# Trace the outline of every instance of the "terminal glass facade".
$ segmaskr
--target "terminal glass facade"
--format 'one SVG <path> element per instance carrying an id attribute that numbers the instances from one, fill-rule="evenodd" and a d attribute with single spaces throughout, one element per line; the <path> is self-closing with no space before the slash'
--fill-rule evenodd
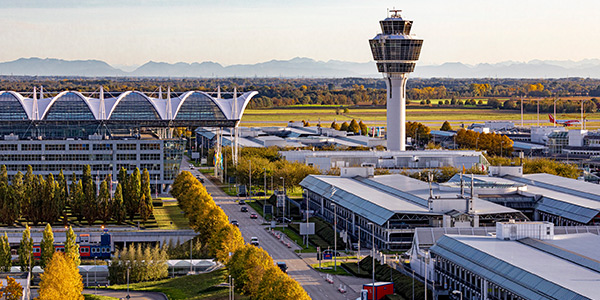
<path id="1" fill-rule="evenodd" d="M 206 94 L 195 92 L 189 95 L 185 101 L 181 106 L 174 120 L 204 120 L 211 119 L 226 120 L 226 118 L 221 110 Z"/>

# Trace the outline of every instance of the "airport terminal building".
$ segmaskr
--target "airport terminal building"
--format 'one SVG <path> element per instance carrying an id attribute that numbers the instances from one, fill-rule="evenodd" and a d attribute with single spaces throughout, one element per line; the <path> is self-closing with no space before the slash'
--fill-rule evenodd
<path id="1" fill-rule="evenodd" d="M 112 94 L 101 92 L 91 96 L 74 91 L 66 91 L 45 96 L 35 92 L 27 97 L 13 91 L 0 91 L 0 159 L 7 169 L 10 180 L 17 172 L 25 172 L 30 164 L 35 174 L 58 174 L 62 169 L 68 181 L 72 180 L 73 174 L 80 175 L 84 165 L 90 165 L 94 176 L 100 180 L 110 173 L 114 179 L 121 168 L 131 170 L 136 167 L 149 170 L 152 190 L 160 192 L 166 191 L 178 173 L 186 141 L 175 133 L 175 128 L 218 127 L 234 127 L 240 119 L 247 104 L 257 92 L 247 92 L 237 97 L 223 98 L 199 91 L 189 91 L 181 93 L 159 93 L 156 99 L 141 92 L 133 91 Z"/>

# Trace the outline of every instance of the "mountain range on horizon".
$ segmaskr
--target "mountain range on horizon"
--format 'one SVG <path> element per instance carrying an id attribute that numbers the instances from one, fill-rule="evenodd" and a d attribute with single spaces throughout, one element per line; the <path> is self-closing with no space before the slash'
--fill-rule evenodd
<path id="1" fill-rule="evenodd" d="M 188 78 L 198 77 L 205 78 L 244 77 L 325 78 L 361 77 L 370 78 L 381 77 L 373 61 L 363 63 L 332 60 L 326 62 L 297 57 L 289 60 L 274 60 L 253 64 L 238 64 L 227 66 L 214 62 L 186 63 L 182 62 L 174 63 L 156 62 L 150 61 L 138 67 L 127 66 L 127 71 L 99 60 L 67 60 L 51 58 L 22 58 L 12 61 L 0 63 L 0 75 L 27 76 L 72 76 L 95 77 L 155 77 Z M 519 62 L 509 61 L 497 63 L 483 63 L 475 65 L 470 65 L 457 62 L 450 62 L 439 65 L 418 65 L 410 77 L 423 78 L 432 78 L 436 77 L 451 78 L 564 78 L 569 77 L 600 78 L 600 59 L 586 59 L 581 61 L 535 60 L 527 62 Z"/>

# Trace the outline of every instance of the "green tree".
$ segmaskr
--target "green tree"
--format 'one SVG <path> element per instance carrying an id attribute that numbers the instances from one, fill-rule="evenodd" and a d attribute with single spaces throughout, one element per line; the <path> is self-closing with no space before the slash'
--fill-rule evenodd
<path id="1" fill-rule="evenodd" d="M 77 266 L 78 266 L 80 265 L 80 261 L 79 244 L 76 243 L 77 236 L 74 232 L 71 226 L 69 226 L 69 230 L 66 233 L 66 240 L 64 246 L 64 252 L 66 256 L 67 257 L 74 261 Z"/>
<path id="2" fill-rule="evenodd" d="M 32 258 L 33 252 L 33 240 L 31 237 L 30 230 L 28 226 L 26 226 L 21 239 L 18 252 L 19 258 L 19 263 L 22 272 L 27 272 L 31 270 L 31 265 L 33 257 Z"/>
<path id="3" fill-rule="evenodd" d="M 452 129 L 451 124 L 447 121 L 445 121 L 442 126 L 441 125 L 440 131 L 452 131 Z"/>
<path id="4" fill-rule="evenodd" d="M 43 194 L 41 201 L 40 201 L 42 205 L 36 207 L 36 210 L 40 210 L 39 215 L 41 216 L 41 220 L 50 223 L 54 222 L 60 215 L 60 203 L 58 203 L 55 195 L 56 191 L 56 183 L 54 179 L 54 176 L 50 173 L 44 183 L 43 190 Z"/>
<path id="5" fill-rule="evenodd" d="M 80 222 L 83 220 L 83 211 L 85 203 L 85 196 L 83 192 L 83 188 L 82 181 L 73 179 L 70 190 L 69 196 L 72 214 L 75 215 Z"/>
<path id="6" fill-rule="evenodd" d="M 10 272 L 12 264 L 11 253 L 10 245 L 8 239 L 7 234 L 5 231 L 4 236 L 0 237 L 0 271 L 3 272 Z"/>
<path id="7" fill-rule="evenodd" d="M 40 264 L 42 268 L 45 268 L 49 263 L 52 258 L 55 251 L 54 244 L 54 237 L 51 225 L 48 223 L 45 228 L 42 239 L 40 244 L 41 254 Z"/>
<path id="8" fill-rule="evenodd" d="M 110 194 L 107 181 L 111 179 L 108 176 L 101 184 L 98 197 L 98 214 L 100 219 L 101 219 L 104 225 L 110 220 L 111 212 L 111 207 Z"/>
<path id="9" fill-rule="evenodd" d="M 144 168 L 141 179 L 141 195 L 140 206 L 139 211 L 143 222 L 146 222 L 153 212 L 153 204 L 151 195 L 150 182 L 150 176 L 148 170 Z"/>
<path id="10" fill-rule="evenodd" d="M 83 195 L 84 196 L 83 201 L 84 204 L 82 208 L 82 212 L 89 225 L 93 225 L 98 217 L 98 204 L 96 196 L 96 187 L 93 181 L 91 174 L 91 169 L 89 165 L 85 165 L 83 169 L 82 180 L 81 178 L 82 183 Z"/>
<path id="11" fill-rule="evenodd" d="M 125 207 L 130 218 L 130 220 L 133 220 L 134 216 L 138 213 L 140 204 L 141 196 L 141 184 L 140 173 L 139 168 L 136 168 L 133 173 L 129 176 L 128 180 L 127 195 L 124 199 Z"/>
<path id="12" fill-rule="evenodd" d="M 125 216 L 124 202 L 123 201 L 122 186 L 120 182 L 117 185 L 114 195 L 111 209 L 114 220 L 119 224 L 124 220 Z"/>
<path id="13" fill-rule="evenodd" d="M 56 251 L 48 262 L 48 266 L 41 275 L 41 279 L 38 300 L 49 300 L 64 299 L 83 300 L 84 296 L 82 295 L 83 287 L 83 282 L 77 266 L 72 260 L 67 258 L 63 253 L 57 252 Z"/>

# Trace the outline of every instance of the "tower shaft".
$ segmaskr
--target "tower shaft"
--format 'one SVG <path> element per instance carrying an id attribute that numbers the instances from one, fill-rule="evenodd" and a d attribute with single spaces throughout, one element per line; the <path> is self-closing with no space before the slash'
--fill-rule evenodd
<path id="1" fill-rule="evenodd" d="M 387 116 L 387 148 L 391 151 L 406 151 L 406 132 L 405 128 L 406 124 L 406 84 L 408 77 L 408 73 L 400 73 L 386 77 L 387 93 L 387 103 L 386 107 L 387 113 L 386 118 Z"/>

